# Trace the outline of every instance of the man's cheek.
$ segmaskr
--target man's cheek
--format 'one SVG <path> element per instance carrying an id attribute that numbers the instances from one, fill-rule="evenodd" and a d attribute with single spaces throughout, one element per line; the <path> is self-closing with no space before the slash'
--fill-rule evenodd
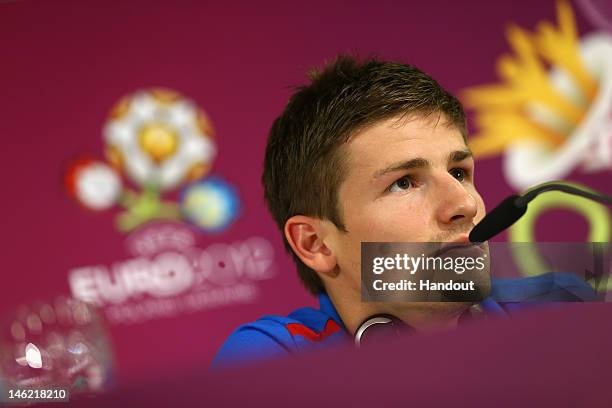
<path id="1" fill-rule="evenodd" d="M 486 208 L 484 203 L 482 199 L 479 195 L 478 198 L 478 209 L 474 222 L 476 224 L 481 221 L 484 217 L 486 213 Z"/>

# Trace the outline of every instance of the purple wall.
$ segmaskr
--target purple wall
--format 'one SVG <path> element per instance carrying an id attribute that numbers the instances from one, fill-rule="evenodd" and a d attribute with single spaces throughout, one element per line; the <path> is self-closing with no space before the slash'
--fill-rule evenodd
<path id="1" fill-rule="evenodd" d="M 3 194 L 2 275 L 0 310 L 4 315 L 20 304 L 70 294 L 68 273 L 76 267 L 100 264 L 109 265 L 132 257 L 126 250 L 126 235 L 114 229 L 115 210 L 97 213 L 82 210 L 65 194 L 61 174 L 68 161 L 85 153 L 104 159 L 102 130 L 112 106 L 123 96 L 139 89 L 161 86 L 180 92 L 207 112 L 216 131 L 217 154 L 212 171 L 237 189 L 243 212 L 229 228 L 215 234 L 198 234 L 197 246 L 204 249 L 216 243 L 231 244 L 257 235 L 274 244 L 274 276 L 255 282 L 256 297 L 247 303 L 235 303 L 133 324 L 110 324 L 120 382 L 133 380 L 152 370 L 179 368 L 188 361 L 207 365 L 224 338 L 239 324 L 267 313 L 282 314 L 300 306 L 316 303 L 299 285 L 292 262 L 283 252 L 280 237 L 264 206 L 260 178 L 267 131 L 291 94 L 290 86 L 305 83 L 305 71 L 341 52 L 351 51 L 405 61 L 419 66 L 452 92 L 495 81 L 494 61 L 508 49 L 503 30 L 509 21 L 531 29 L 541 19 L 555 21 L 555 5 L 548 1 L 513 2 L 487 1 L 459 2 L 432 0 L 425 2 L 241 2 L 176 2 L 142 1 L 119 2 L 19 1 L 0 3 L 0 128 L 3 140 L 2 165 L 6 188 Z M 479 161 L 476 174 L 478 186 L 489 208 L 514 190 L 505 182 L 499 157 Z M 580 217 L 570 216 L 569 228 L 546 216 L 544 239 L 568 240 L 583 239 L 587 226 Z M 609 189 L 609 170 L 595 174 L 568 177 L 595 187 Z M 594 30 L 578 7 L 574 6 L 580 32 Z"/>

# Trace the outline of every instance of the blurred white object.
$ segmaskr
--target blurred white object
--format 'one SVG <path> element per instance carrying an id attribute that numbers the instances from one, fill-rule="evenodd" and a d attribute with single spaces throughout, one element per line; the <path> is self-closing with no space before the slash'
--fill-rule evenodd
<path id="1" fill-rule="evenodd" d="M 71 298 L 59 297 L 52 303 L 39 303 L 21 306 L 14 315 L 2 316 L 2 321 L 8 323 L 0 327 L 0 389 L 27 387 L 59 387 L 67 389 L 72 393 L 105 391 L 111 386 L 114 380 L 113 370 L 114 364 L 113 354 L 108 335 L 100 315 L 90 305 Z"/>
<path id="2" fill-rule="evenodd" d="M 77 199 L 88 208 L 95 210 L 102 210 L 107 209 L 115 205 L 122 191 L 122 186 L 118 174 L 109 166 L 101 162 L 97 162 L 86 166 L 77 173 L 76 180 L 76 187 L 75 191 Z"/>

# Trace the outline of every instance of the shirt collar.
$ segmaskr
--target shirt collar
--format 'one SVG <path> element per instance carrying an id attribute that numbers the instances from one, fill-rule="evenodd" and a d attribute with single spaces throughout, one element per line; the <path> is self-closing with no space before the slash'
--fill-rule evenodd
<path id="1" fill-rule="evenodd" d="M 326 315 L 330 317 L 337 323 L 346 331 L 346 329 L 344 325 L 329 296 L 325 293 L 321 293 L 319 296 L 319 306 L 320 304 L 319 310 Z"/>
<path id="2" fill-rule="evenodd" d="M 326 315 L 330 317 L 337 323 L 346 331 L 346 328 L 343 323 L 329 296 L 325 293 L 321 293 L 319 296 L 319 310 Z M 493 298 L 488 298 L 479 303 L 485 313 L 489 314 L 502 315 L 506 314 L 503 309 Z"/>

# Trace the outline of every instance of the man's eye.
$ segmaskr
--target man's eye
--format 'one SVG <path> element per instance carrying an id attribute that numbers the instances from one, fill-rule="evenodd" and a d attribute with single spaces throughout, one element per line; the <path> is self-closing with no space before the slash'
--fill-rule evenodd
<path id="1" fill-rule="evenodd" d="M 459 181 L 461 182 L 465 180 L 468 176 L 468 172 L 464 169 L 458 168 L 453 168 L 449 173 Z"/>
<path id="2" fill-rule="evenodd" d="M 392 192 L 404 191 L 412 187 L 413 187 L 413 183 L 409 176 L 404 176 L 396 181 L 389 187 L 389 191 Z"/>

